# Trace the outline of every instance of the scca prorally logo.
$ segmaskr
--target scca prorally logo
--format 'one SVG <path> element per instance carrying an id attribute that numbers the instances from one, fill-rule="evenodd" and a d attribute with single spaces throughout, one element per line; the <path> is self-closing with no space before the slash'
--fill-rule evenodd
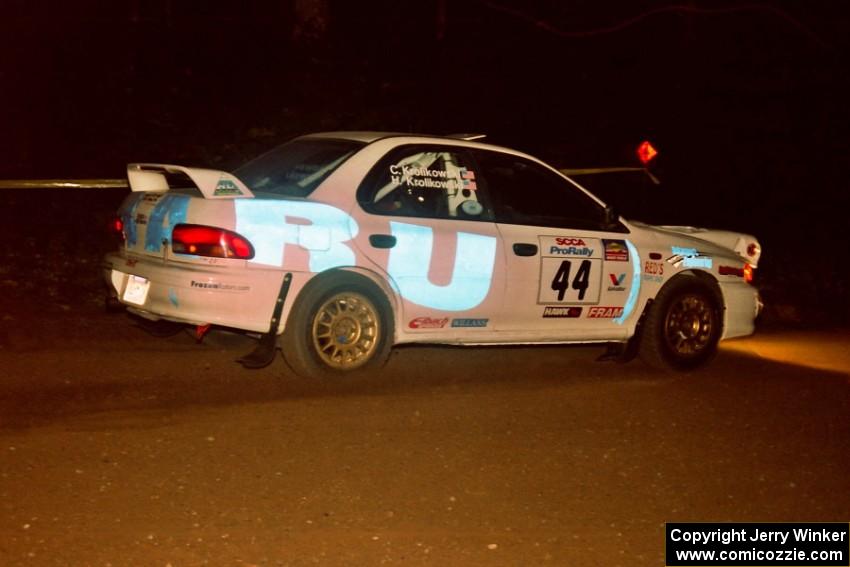
<path id="1" fill-rule="evenodd" d="M 449 321 L 449 318 L 417 317 L 409 322 L 408 326 L 412 329 L 429 329 L 444 328 Z"/>
<path id="2" fill-rule="evenodd" d="M 578 238 L 556 237 L 555 240 L 556 244 L 560 246 L 587 246 L 582 238 Z"/>

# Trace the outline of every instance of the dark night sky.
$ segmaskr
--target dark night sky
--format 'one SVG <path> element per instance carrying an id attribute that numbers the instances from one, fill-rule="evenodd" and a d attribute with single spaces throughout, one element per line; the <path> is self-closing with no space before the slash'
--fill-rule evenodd
<path id="1" fill-rule="evenodd" d="M 772 246 L 787 246 L 781 236 L 789 230 L 806 230 L 814 241 L 827 242 L 847 205 L 844 165 L 848 156 L 848 5 L 844 2 L 673 2 L 638 0 L 628 2 L 481 0 L 445 0 L 444 38 L 439 40 L 438 1 L 332 1 L 327 35 L 313 45 L 294 42 L 295 0 L 247 2 L 182 2 L 175 0 L 32 2 L 6 0 L 3 5 L 4 34 L 0 38 L 3 132 L 0 148 L 0 177 L 121 177 L 126 161 L 163 161 L 225 168 L 294 135 L 319 130 L 362 129 L 434 132 L 483 131 L 495 142 L 526 150 L 564 166 L 621 165 L 632 159 L 631 149 L 646 136 L 662 150 L 658 163 L 667 203 L 681 203 L 678 221 L 755 231 Z"/>

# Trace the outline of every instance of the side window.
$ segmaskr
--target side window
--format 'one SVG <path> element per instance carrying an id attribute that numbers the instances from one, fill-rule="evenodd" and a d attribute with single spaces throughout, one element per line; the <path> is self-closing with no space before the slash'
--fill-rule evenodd
<path id="1" fill-rule="evenodd" d="M 604 219 L 604 208 L 562 177 L 537 163 L 517 156 L 488 151 L 477 151 L 475 156 L 486 184 L 487 192 L 493 201 L 495 220 L 500 223 L 600 230 Z"/>
<path id="2" fill-rule="evenodd" d="M 363 209 L 371 213 L 384 215 L 492 221 L 492 211 L 478 190 L 477 173 L 470 158 L 462 149 L 438 146 L 406 146 L 393 150 L 375 166 L 358 189 L 357 198 Z"/>

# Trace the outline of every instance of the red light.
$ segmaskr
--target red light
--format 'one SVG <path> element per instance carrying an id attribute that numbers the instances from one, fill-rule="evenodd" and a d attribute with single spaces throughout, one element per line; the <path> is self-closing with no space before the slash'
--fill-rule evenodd
<path id="1" fill-rule="evenodd" d="M 234 232 L 224 229 L 200 225 L 178 224 L 172 232 L 172 252 L 180 254 L 189 254 L 201 256 L 241 259 L 249 259 L 254 257 L 254 249 L 248 240 Z"/>
<path id="2" fill-rule="evenodd" d="M 744 277 L 744 269 L 730 266 L 722 265 L 718 267 L 718 271 L 720 275 L 730 275 L 740 277 Z"/>
<path id="3" fill-rule="evenodd" d="M 754 279 L 754 272 L 755 270 L 752 265 L 746 263 L 743 270 L 744 280 L 748 283 L 753 283 Z"/>
<path id="4" fill-rule="evenodd" d="M 641 162 L 646 165 L 658 155 L 658 151 L 654 148 L 650 142 L 645 140 L 638 147 L 636 152 Z"/>
<path id="5" fill-rule="evenodd" d="M 124 226 L 123 220 L 119 217 L 115 217 L 110 224 L 110 229 L 117 239 L 123 242 L 125 238 L 123 230 Z"/>

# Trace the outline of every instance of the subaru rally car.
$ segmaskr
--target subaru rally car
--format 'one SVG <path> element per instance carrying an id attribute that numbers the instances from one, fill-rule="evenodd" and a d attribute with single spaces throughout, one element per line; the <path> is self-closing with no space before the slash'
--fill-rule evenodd
<path id="1" fill-rule="evenodd" d="M 135 314 L 152 321 L 162 320 L 205 328 L 215 324 L 260 335 L 256 350 L 240 360 L 248 368 L 268 365 L 280 347 L 289 366 L 299 375 L 336 376 L 380 366 L 396 343 L 478 344 L 608 343 L 613 357 L 630 358 L 636 353 L 653 366 L 684 370 L 703 364 L 714 355 L 719 340 L 751 334 L 761 303 L 751 279 L 761 253 L 759 242 L 748 234 L 688 227 L 656 226 L 625 220 L 567 176 L 527 154 L 461 137 L 361 132 L 333 132 L 298 137 L 230 172 L 162 164 L 130 164 L 127 171 L 131 192 L 121 206 L 116 226 L 124 240 L 120 249 L 106 256 L 103 269 L 111 294 Z"/>

